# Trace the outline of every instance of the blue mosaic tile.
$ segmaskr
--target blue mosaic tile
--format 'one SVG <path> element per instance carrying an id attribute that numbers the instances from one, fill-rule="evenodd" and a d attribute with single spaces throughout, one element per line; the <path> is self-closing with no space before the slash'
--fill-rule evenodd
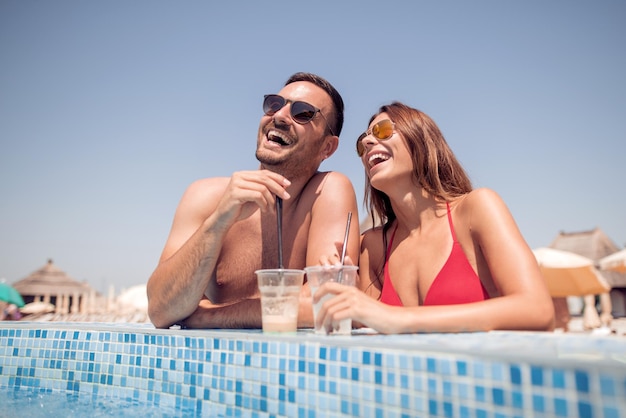
<path id="1" fill-rule="evenodd" d="M 478 379 L 485 379 L 486 376 L 485 371 L 485 366 L 484 362 L 480 361 L 476 361 L 472 366 L 473 372 L 473 376 Z"/>
<path id="2" fill-rule="evenodd" d="M 147 401 L 156 406 L 172 405 L 197 413 L 209 411 L 237 416 L 272 416 L 281 415 L 316 416 L 337 413 L 354 416 L 406 416 L 425 415 L 433 411 L 440 416 L 524 417 L 529 410 L 538 416 L 602 416 L 612 418 L 625 418 L 626 374 L 624 367 L 597 369 L 592 363 L 575 369 L 551 366 L 546 362 L 526 363 L 513 355 L 510 362 L 465 354 L 436 353 L 431 350 L 394 349 L 395 344 L 385 344 L 384 350 L 358 345 L 358 336 L 346 343 L 347 339 L 308 337 L 298 341 L 284 340 L 254 339 L 262 333 L 237 332 L 217 334 L 171 334 L 166 331 L 137 331 L 30 329 L 0 328 L 0 389 L 35 387 L 95 397 L 104 396 Z M 379 337 L 397 342 L 425 339 L 432 347 L 438 338 L 444 341 L 456 339 L 453 334 Z M 475 336 L 485 348 L 483 338 L 488 337 L 497 342 L 500 335 Z M 458 342 L 471 340 L 474 335 L 461 335 Z M 514 334 L 515 341 L 522 343 L 522 334 Z M 621 352 L 607 343 L 603 348 Z M 598 345 L 590 346 L 597 353 Z"/>
<path id="3" fill-rule="evenodd" d="M 494 381 L 498 382 L 502 382 L 504 379 L 504 367 L 503 365 L 499 363 L 494 363 L 496 364 L 492 364 L 491 371 L 491 376 Z"/>
<path id="4" fill-rule="evenodd" d="M 539 412 L 544 412 L 545 410 L 545 400 L 543 396 L 539 395 L 533 395 L 532 399 L 533 409 L 534 411 Z"/>
<path id="5" fill-rule="evenodd" d="M 592 407 L 589 403 L 581 401 L 579 401 L 577 407 L 578 405 L 578 416 L 582 418 L 592 418 L 593 416 L 593 412 Z"/>
<path id="6" fill-rule="evenodd" d="M 437 364 L 435 359 L 430 357 L 426 359 L 426 370 L 430 373 L 436 373 L 437 371 Z"/>
<path id="7" fill-rule="evenodd" d="M 552 373 L 552 386 L 556 388 L 565 388 L 566 386 L 565 378 L 565 374 L 563 370 L 554 370 Z"/>
<path id="8" fill-rule="evenodd" d="M 501 406 L 505 405 L 505 394 L 503 389 L 497 388 L 493 388 L 492 391 L 492 396 L 493 402 L 495 405 L 499 405 Z"/>
<path id="9" fill-rule="evenodd" d="M 470 394 L 469 385 L 466 383 L 461 382 L 457 384 L 457 395 L 460 399 L 464 399 L 465 400 L 470 399 Z"/>
<path id="10" fill-rule="evenodd" d="M 535 366 L 531 367 L 531 381 L 532 385 L 537 386 L 543 386 L 543 368 Z"/>
<path id="11" fill-rule="evenodd" d="M 567 401 L 564 399 L 555 398 L 554 401 L 554 407 L 555 415 L 558 416 L 567 417 L 568 415 Z"/>
<path id="12" fill-rule="evenodd" d="M 519 366 L 517 365 L 512 365 L 509 371 L 511 378 L 511 382 L 515 385 L 521 385 L 522 383 L 522 373 Z"/>
<path id="13" fill-rule="evenodd" d="M 620 410 L 615 407 L 603 407 L 602 409 L 604 418 L 618 418 L 624 415 L 620 415 Z"/>
<path id="14" fill-rule="evenodd" d="M 588 374 L 585 372 L 579 371 L 575 371 L 576 388 L 578 392 L 588 393 L 589 391 L 589 385 Z"/>

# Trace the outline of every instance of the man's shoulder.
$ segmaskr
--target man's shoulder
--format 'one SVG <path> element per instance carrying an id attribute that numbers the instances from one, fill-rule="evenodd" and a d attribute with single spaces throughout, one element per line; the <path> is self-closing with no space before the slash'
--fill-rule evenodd
<path id="1" fill-rule="evenodd" d="M 329 171 L 327 172 L 318 172 L 313 175 L 303 190 L 299 198 L 300 206 L 306 208 L 317 208 L 322 210 L 328 210 L 340 208 L 356 212 L 356 196 L 353 185 L 346 176 L 338 172 Z"/>
<path id="2" fill-rule="evenodd" d="M 317 192 L 321 192 L 326 189 L 339 188 L 353 188 L 352 183 L 348 177 L 344 174 L 336 171 L 317 171 L 313 176 L 309 182 L 309 184 L 315 188 Z"/>
<path id="3" fill-rule="evenodd" d="M 199 196 L 208 197 L 218 194 L 223 193 L 229 181 L 229 177 L 212 177 L 210 178 L 203 178 L 193 181 L 187 188 L 185 192 L 185 197 L 194 199 Z"/>
<path id="4" fill-rule="evenodd" d="M 342 179 L 349 180 L 347 176 L 344 174 L 338 171 L 317 171 L 314 175 L 315 178 L 315 176 L 319 176 L 325 178 Z"/>
<path id="5" fill-rule="evenodd" d="M 221 188 L 225 187 L 228 183 L 230 179 L 229 177 L 212 177 L 208 178 L 204 178 L 198 179 L 192 182 L 188 187 L 188 189 L 195 190 L 204 190 L 214 188 Z"/>

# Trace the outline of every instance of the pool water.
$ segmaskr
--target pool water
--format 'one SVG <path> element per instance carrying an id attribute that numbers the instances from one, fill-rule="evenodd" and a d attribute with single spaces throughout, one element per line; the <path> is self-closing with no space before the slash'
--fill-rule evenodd
<path id="1" fill-rule="evenodd" d="M 193 415 L 195 411 L 153 405 L 136 401 L 82 394 L 74 392 L 60 392 L 47 389 L 16 389 L 0 388 L 0 404 L 2 408 L 0 416 L 7 416 L 37 418 L 64 417 L 75 417 L 79 418 L 88 417 L 151 417 L 188 416 Z"/>

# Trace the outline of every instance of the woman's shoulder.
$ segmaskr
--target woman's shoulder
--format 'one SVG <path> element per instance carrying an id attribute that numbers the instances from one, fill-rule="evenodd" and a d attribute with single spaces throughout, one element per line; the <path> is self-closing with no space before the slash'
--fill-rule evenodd
<path id="1" fill-rule="evenodd" d="M 387 230 L 382 226 L 375 226 L 365 230 L 362 234 L 362 239 L 361 239 L 363 247 L 374 248 L 380 247 L 382 248 L 384 240 L 383 239 L 383 235 Z"/>
<path id="2" fill-rule="evenodd" d="M 364 239 L 380 238 L 382 235 L 383 227 L 381 226 L 375 226 L 365 230 L 362 234 Z"/>
<path id="3" fill-rule="evenodd" d="M 460 211 L 468 211 L 472 212 L 477 209 L 486 208 L 490 208 L 494 205 L 500 206 L 499 205 L 503 204 L 503 200 L 497 192 L 488 188 L 484 187 L 475 189 L 461 197 L 457 201 L 458 207 Z"/>
<path id="4" fill-rule="evenodd" d="M 479 188 L 470 192 L 458 201 L 457 210 L 457 218 L 467 221 L 467 225 L 474 229 L 478 228 L 482 225 L 490 228 L 495 225 L 499 225 L 503 220 L 510 220 L 512 216 L 502 197 L 494 190 L 487 188 Z"/>

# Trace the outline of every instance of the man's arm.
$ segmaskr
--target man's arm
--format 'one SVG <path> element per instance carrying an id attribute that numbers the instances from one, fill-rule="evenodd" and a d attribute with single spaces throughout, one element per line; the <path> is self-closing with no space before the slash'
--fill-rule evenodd
<path id="1" fill-rule="evenodd" d="M 157 267 L 148 281 L 147 288 L 149 304 L 149 315 L 156 328 L 165 328 L 190 315 L 197 307 L 208 284 L 221 248 L 221 241 L 228 228 L 220 227 L 213 215 L 216 207 L 207 207 L 213 199 L 206 197 L 218 196 L 218 179 L 206 179 L 195 182 L 187 189 L 178 206 L 169 236 Z"/>
<path id="2" fill-rule="evenodd" d="M 164 328 L 184 319 L 195 312 L 213 275 L 222 246 L 224 236 L 235 222 L 247 218 L 259 208 L 264 211 L 273 209 L 274 194 L 289 199 L 284 188 L 290 183 L 283 176 L 264 170 L 236 173 L 229 179 L 208 179 L 200 180 L 192 184 L 185 193 L 177 209 L 172 228 L 159 263 L 148 282 L 147 289 L 149 303 L 148 312 L 151 320 L 156 327 Z"/>
<path id="3" fill-rule="evenodd" d="M 215 305 L 206 299 L 202 299 L 195 311 L 182 322 L 187 328 L 216 328 L 243 329 L 247 328 L 258 329 L 262 327 L 260 299 L 246 299 L 232 304 L 222 305 Z"/>
<path id="4" fill-rule="evenodd" d="M 310 230 L 308 237 L 306 260 L 306 266 L 318 265 L 321 259 L 334 254 L 340 257 L 344 238 L 348 212 L 352 212 L 352 217 L 346 254 L 354 264 L 358 265 L 360 249 L 360 231 L 358 211 L 355 192 L 352 184 L 346 176 L 337 172 L 332 172 L 327 174 L 317 190 L 319 195 L 313 205 L 312 212 Z M 310 327 L 314 325 L 310 291 L 306 282 L 303 294 L 310 296 L 301 298 L 298 327 Z"/>

